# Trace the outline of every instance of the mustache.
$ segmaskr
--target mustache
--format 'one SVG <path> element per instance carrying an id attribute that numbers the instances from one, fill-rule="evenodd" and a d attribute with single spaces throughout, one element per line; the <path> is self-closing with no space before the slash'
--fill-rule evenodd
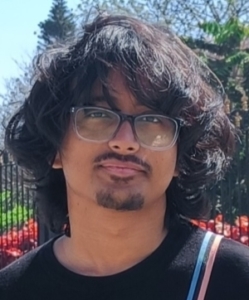
<path id="1" fill-rule="evenodd" d="M 99 156 L 94 160 L 94 163 L 99 163 L 105 160 L 112 159 L 118 160 L 122 162 L 131 162 L 139 165 L 143 167 L 146 171 L 146 172 L 150 173 L 152 170 L 151 166 L 146 162 L 139 158 L 133 155 L 121 155 L 117 153 L 113 152 L 108 152 L 110 153 L 106 153 Z"/>

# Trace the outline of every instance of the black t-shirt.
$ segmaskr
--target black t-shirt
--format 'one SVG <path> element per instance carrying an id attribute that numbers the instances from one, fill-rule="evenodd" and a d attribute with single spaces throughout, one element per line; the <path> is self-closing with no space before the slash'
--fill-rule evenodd
<path id="1" fill-rule="evenodd" d="M 29 253 L 4 269 L 0 271 L 0 300 L 14 300 L 18 299 L 29 300 L 47 300 L 51 299 L 72 300 L 186 300 L 197 257 L 205 232 L 197 227 L 186 222 L 182 222 L 169 231 L 168 235 L 157 249 L 141 262 L 127 270 L 111 276 L 97 277 L 84 276 L 73 273 L 62 266 L 56 259 L 53 250 L 54 239 Z M 227 239 L 223 239 L 219 248 L 211 276 L 205 300 L 249 300 L 249 247 Z"/>

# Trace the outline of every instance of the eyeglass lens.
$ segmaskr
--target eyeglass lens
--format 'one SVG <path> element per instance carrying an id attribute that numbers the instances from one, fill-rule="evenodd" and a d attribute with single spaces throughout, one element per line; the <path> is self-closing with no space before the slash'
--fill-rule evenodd
<path id="1" fill-rule="evenodd" d="M 95 141 L 102 141 L 111 139 L 118 127 L 121 119 L 118 114 L 109 110 L 100 108 L 89 107 L 87 108 L 81 108 L 77 110 L 75 117 L 75 125 L 78 135 L 84 139 Z M 134 123 L 135 132 L 140 142 L 145 145 L 152 147 L 166 147 L 172 143 L 175 138 L 177 128 L 177 124 L 174 120 L 164 116 L 149 114 L 137 116 Z"/>

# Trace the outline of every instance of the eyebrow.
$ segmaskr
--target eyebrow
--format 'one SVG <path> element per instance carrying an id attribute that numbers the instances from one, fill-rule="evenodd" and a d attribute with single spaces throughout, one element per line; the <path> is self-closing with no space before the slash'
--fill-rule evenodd
<path id="1" fill-rule="evenodd" d="M 91 102 L 97 103 L 100 102 L 107 102 L 107 100 L 105 96 L 104 95 L 101 95 L 97 96 L 92 96 L 91 98 Z M 112 96 L 111 97 L 113 101 L 115 101 L 118 99 Z"/>
<path id="2" fill-rule="evenodd" d="M 95 103 L 108 102 L 108 101 L 105 95 L 93 95 L 91 98 L 91 102 Z M 111 94 L 109 94 L 109 97 L 113 103 L 117 103 L 118 102 L 118 98 L 115 96 Z M 138 107 L 142 106 L 141 107 L 145 106 L 139 103 L 137 103 L 136 106 Z"/>

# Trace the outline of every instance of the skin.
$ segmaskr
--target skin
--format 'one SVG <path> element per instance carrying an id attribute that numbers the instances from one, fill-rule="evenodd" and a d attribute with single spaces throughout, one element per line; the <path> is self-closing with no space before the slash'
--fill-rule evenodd
<path id="1" fill-rule="evenodd" d="M 54 247 L 55 254 L 60 263 L 70 270 L 79 274 L 94 276 L 102 276 L 114 274 L 129 268 L 141 261 L 153 252 L 160 244 L 167 234 L 167 230 L 164 225 L 166 205 L 165 192 L 173 177 L 177 175 L 176 164 L 177 150 L 176 145 L 165 151 L 153 151 L 140 146 L 139 142 L 135 138 L 129 123 L 125 122 L 112 140 L 102 143 L 96 143 L 82 140 L 76 134 L 71 124 L 69 128 L 62 146 L 60 153 L 58 153 L 53 166 L 55 168 L 63 168 L 66 180 L 69 215 L 71 230 L 71 238 L 63 236 L 55 242 Z M 113 70 L 109 74 L 108 83 L 113 86 L 110 92 L 116 99 L 116 104 L 123 113 L 133 115 L 147 112 L 149 108 L 139 105 L 127 88 L 121 73 Z M 103 207 L 97 200 L 96 196 L 99 192 L 104 193 L 111 193 L 116 203 L 123 204 L 133 195 L 139 195 L 143 202 L 140 207 L 129 211 Z M 150 166 L 150 170 L 144 169 L 138 165 L 123 165 L 120 169 L 120 161 L 111 159 L 95 164 L 96 158 L 106 153 L 117 153 L 123 156 L 133 155 L 140 159 Z M 97 79 L 93 87 L 92 97 L 102 97 L 102 86 Z M 98 106 L 108 107 L 107 103 L 102 103 Z"/>

